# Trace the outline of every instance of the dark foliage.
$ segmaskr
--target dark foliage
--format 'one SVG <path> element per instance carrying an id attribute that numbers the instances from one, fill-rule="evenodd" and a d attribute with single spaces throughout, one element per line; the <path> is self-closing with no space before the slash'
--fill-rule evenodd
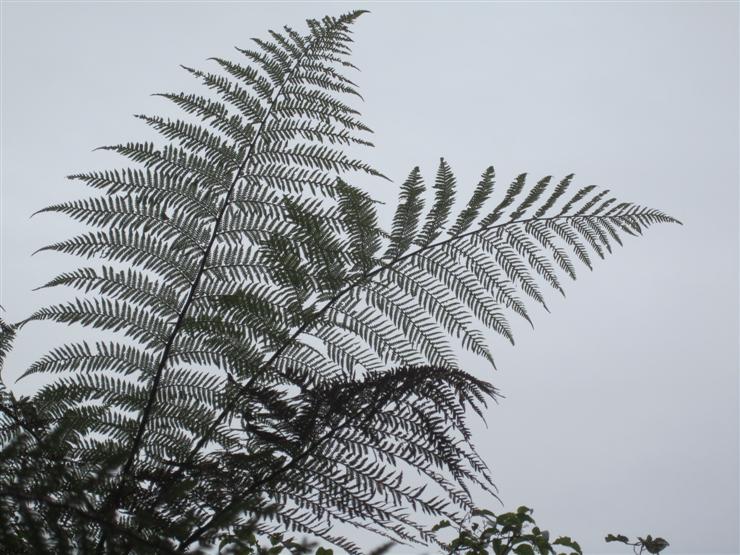
<path id="1" fill-rule="evenodd" d="M 3 326 L 3 354 L 17 329 L 35 320 L 48 320 L 119 333 L 122 340 L 63 344 L 37 360 L 23 375 L 44 375 L 47 383 L 30 399 L 2 392 L 0 507 L 4 542 L 17 552 L 190 553 L 218 544 L 229 550 L 279 531 L 312 534 L 356 554 L 363 549 L 337 530 L 336 523 L 367 529 L 396 542 L 436 542 L 423 523 L 424 513 L 460 524 L 473 508 L 472 489 L 494 490 L 485 464 L 476 454 L 465 419 L 469 408 L 480 414 L 496 391 L 460 368 L 454 341 L 493 364 L 488 329 L 514 341 L 507 318 L 513 314 L 530 321 L 526 298 L 545 307 L 544 284 L 562 292 L 563 276 L 575 278 L 575 259 L 590 268 L 593 254 L 602 257 L 626 235 L 639 235 L 652 224 L 676 221 L 660 211 L 622 202 L 591 186 L 571 190 L 572 175 L 555 184 L 547 176 L 531 185 L 522 173 L 498 198 L 493 168 L 486 169 L 466 206 L 454 217 L 456 180 L 448 162 L 440 160 L 429 210 L 425 210 L 426 185 L 417 167 L 404 182 L 390 232 L 379 229 L 375 201 L 354 182 L 383 175 L 349 153 L 370 144 L 353 99 L 360 96 L 349 77 L 351 28 L 362 11 L 312 21 L 303 34 L 287 27 L 241 51 L 239 61 L 213 58 L 214 73 L 186 68 L 209 92 L 160 95 L 182 109 L 183 120 L 139 116 L 165 138 L 164 145 L 130 142 L 105 148 L 133 161 L 132 167 L 71 175 L 100 194 L 46 208 L 90 226 L 91 231 L 43 248 L 91 259 L 91 265 L 53 278 L 47 287 L 66 286 L 82 291 L 77 301 L 43 308 L 15 327 Z"/>

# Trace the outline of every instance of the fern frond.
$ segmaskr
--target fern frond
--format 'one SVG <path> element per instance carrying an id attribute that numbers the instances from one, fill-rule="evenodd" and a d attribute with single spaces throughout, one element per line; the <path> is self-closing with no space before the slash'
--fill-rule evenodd
<path id="1" fill-rule="evenodd" d="M 271 426 L 271 432 L 259 432 L 257 437 L 265 450 L 269 445 L 291 455 L 275 465 L 266 475 L 253 476 L 246 491 L 256 491 L 264 486 L 271 495 L 280 491 L 279 501 L 297 505 L 301 512 L 281 511 L 281 515 L 299 515 L 303 522 L 311 522 L 311 533 L 321 536 L 330 529 L 329 522 L 334 519 L 359 527 L 382 532 L 398 542 L 426 542 L 434 539 L 397 507 L 407 505 L 432 515 L 445 515 L 457 521 L 461 518 L 443 498 L 424 494 L 425 487 L 409 486 L 401 472 L 387 469 L 386 460 L 408 465 L 422 471 L 461 504 L 471 504 L 466 481 L 490 488 L 488 477 L 480 481 L 475 454 L 465 439 L 469 434 L 464 425 L 465 404 L 477 407 L 496 392 L 489 386 L 464 373 L 429 367 L 396 369 L 370 374 L 359 380 L 337 379 L 299 395 L 294 401 L 293 418 L 276 415 L 262 424 Z M 459 487 L 445 480 L 438 470 L 449 466 Z M 226 497 L 216 512 L 228 512 L 230 504 L 237 502 Z M 192 544 L 199 536 L 190 536 L 183 546 Z M 260 424 L 254 422 L 250 428 L 254 434 Z M 281 404 L 274 409 L 281 412 L 288 408 Z M 454 437 L 462 433 L 463 442 Z"/>

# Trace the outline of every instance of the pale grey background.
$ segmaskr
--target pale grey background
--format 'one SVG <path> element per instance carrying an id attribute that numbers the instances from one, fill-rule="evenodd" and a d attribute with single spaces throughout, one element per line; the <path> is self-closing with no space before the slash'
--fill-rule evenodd
<path id="1" fill-rule="evenodd" d="M 86 192 L 62 177 L 80 170 L 118 166 L 120 162 L 93 147 L 151 136 L 131 114 L 164 112 L 164 102 L 147 93 L 197 88 L 177 64 L 204 66 L 209 55 L 230 56 L 232 48 L 283 24 L 300 26 L 304 19 L 363 6 L 373 11 L 357 24 L 355 61 L 363 70 L 356 78 L 366 99 L 364 112 L 379 147 L 365 156 L 398 183 L 413 165 L 420 164 L 431 181 L 439 155 L 444 155 L 458 173 L 461 191 L 470 191 L 484 166 L 494 163 L 502 182 L 522 171 L 560 176 L 575 170 L 579 184 L 596 183 L 610 187 L 622 198 L 661 208 L 685 222 L 685 226 L 660 226 L 627 246 L 569 286 L 567 300 L 550 295 L 551 314 L 535 312 L 535 331 L 520 326 L 515 349 L 495 339 L 499 372 L 489 376 L 508 397 L 488 411 L 489 428 L 477 426 L 477 443 L 492 468 L 506 506 L 529 504 L 544 527 L 579 538 L 589 553 L 621 552 L 602 543 L 605 532 L 657 533 L 671 540 L 670 553 L 738 553 L 738 5 L 734 3 L 461 3 L 353 4 L 180 3 L 4 3 L 2 9 L 2 264 L 0 296 L 8 320 L 19 320 L 60 293 L 29 291 L 76 261 L 49 254 L 28 257 L 34 249 L 75 232 L 75 226 L 58 217 L 27 218 L 36 209 Z M 10 360 L 6 384 L 42 349 L 65 340 L 67 328 L 36 324 L 26 327 Z M 392 203 L 397 185 L 378 187 L 375 196 Z"/>

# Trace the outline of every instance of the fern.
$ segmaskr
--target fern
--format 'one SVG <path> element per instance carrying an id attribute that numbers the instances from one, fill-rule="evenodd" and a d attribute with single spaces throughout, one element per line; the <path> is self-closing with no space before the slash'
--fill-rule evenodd
<path id="1" fill-rule="evenodd" d="M 335 522 L 370 530 L 397 542 L 435 542 L 417 515 L 427 513 L 459 523 L 472 508 L 473 487 L 496 493 L 486 466 L 476 453 L 466 422 L 466 409 L 481 412 L 496 390 L 460 368 L 455 341 L 493 365 L 490 329 L 512 342 L 511 314 L 531 321 L 529 304 L 546 306 L 544 286 L 563 292 L 563 277 L 575 278 L 577 261 L 590 267 L 592 254 L 602 257 L 625 235 L 639 235 L 652 224 L 677 221 L 657 210 L 620 202 L 591 186 L 571 191 L 572 175 L 553 185 L 549 176 L 531 184 L 522 173 L 498 196 L 493 167 L 486 169 L 465 207 L 454 215 L 457 179 L 447 161 L 439 160 L 430 207 L 425 211 L 427 190 L 420 168 L 414 168 L 402 186 L 390 233 L 379 228 L 375 201 L 354 182 L 383 175 L 348 152 L 372 144 L 351 99 L 360 95 L 348 76 L 352 26 L 362 11 L 310 22 L 304 35 L 287 27 L 241 52 L 238 62 L 214 57 L 215 73 L 184 68 L 208 90 L 208 97 L 184 92 L 161 94 L 187 114 L 177 120 L 137 116 L 163 136 L 166 145 L 133 142 L 107 147 L 138 166 L 72 175 L 102 194 L 46 208 L 92 227 L 91 232 L 43 248 L 100 261 L 52 279 L 45 287 L 67 286 L 83 293 L 70 303 L 42 308 L 24 321 L 49 320 L 119 333 L 122 342 L 64 344 L 41 357 L 23 375 L 47 375 L 47 384 L 25 403 L 44 418 L 33 445 L 50 444 L 72 477 L 37 492 L 0 491 L 14 508 L 30 502 L 41 515 L 50 509 L 84 527 L 77 545 L 93 542 L 99 552 L 189 551 L 249 534 L 288 530 L 315 535 L 357 554 L 363 548 L 335 531 Z M 7 450 L 22 436 L 13 408 L 2 399 L 9 418 L 1 434 Z M 430 490 L 411 486 L 402 470 L 415 469 L 428 479 Z M 85 511 L 63 496 L 72 487 L 85 494 Z M 55 533 L 51 524 L 42 528 L 49 540 Z"/>

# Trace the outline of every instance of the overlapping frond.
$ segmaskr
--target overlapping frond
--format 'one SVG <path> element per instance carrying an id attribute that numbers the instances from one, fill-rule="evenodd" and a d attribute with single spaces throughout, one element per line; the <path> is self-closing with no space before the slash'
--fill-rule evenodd
<path id="1" fill-rule="evenodd" d="M 575 278 L 577 260 L 590 267 L 593 254 L 602 257 L 625 235 L 638 235 L 655 223 L 676 221 L 661 212 L 618 201 L 591 185 L 571 192 L 572 175 L 555 184 L 549 176 L 531 184 L 523 173 L 498 195 L 493 167 L 484 171 L 467 204 L 455 213 L 456 176 L 447 161 L 440 160 L 430 197 L 418 166 L 404 181 L 389 233 L 379 227 L 375 201 L 356 181 L 384 176 L 352 153 L 371 142 L 354 104 L 359 94 L 348 76 L 352 25 L 362 11 L 310 22 L 304 35 L 286 27 L 240 52 L 238 61 L 214 58 L 212 71 L 185 68 L 203 87 L 203 94 L 185 92 L 160 94 L 183 112 L 182 120 L 143 115 L 137 117 L 161 134 L 164 144 L 130 142 L 103 148 L 129 159 L 136 166 L 69 176 L 98 191 L 92 198 L 61 203 L 40 211 L 63 214 L 93 229 L 44 248 L 93 260 L 88 266 L 54 277 L 45 287 L 68 286 L 82 293 L 73 301 L 40 309 L 24 322 L 48 320 L 120 334 L 119 341 L 94 340 L 55 347 L 25 372 L 53 377 L 33 398 L 32 405 L 50 430 L 65 430 L 63 440 L 54 439 L 59 459 L 84 462 L 73 476 L 87 477 L 85 497 L 98 521 L 84 520 L 100 551 L 133 550 L 167 536 L 162 548 L 185 552 L 224 536 L 283 528 L 318 535 L 354 553 L 361 548 L 334 531 L 336 521 L 357 526 L 402 542 L 432 542 L 416 515 L 424 513 L 457 521 L 472 507 L 471 488 L 492 488 L 486 467 L 474 451 L 465 422 L 466 408 L 479 411 L 494 389 L 460 369 L 458 347 L 468 349 L 493 365 L 492 331 L 513 342 L 511 313 L 530 321 L 530 304 L 546 305 L 546 286 L 562 292 L 563 277 Z M 404 478 L 403 469 L 419 471 L 429 483 L 429 492 Z M 54 499 L 64 518 L 76 518 L 59 498 L 45 494 L 36 500 Z"/>
<path id="2" fill-rule="evenodd" d="M 280 502 L 285 510 L 264 514 L 294 530 L 314 534 L 342 546 L 353 554 L 366 552 L 360 547 L 333 534 L 333 523 L 342 522 L 403 542 L 435 541 L 432 535 L 405 510 L 405 505 L 422 513 L 460 519 L 459 507 L 472 508 L 469 486 L 476 485 L 491 490 L 492 485 L 484 463 L 476 455 L 465 420 L 467 408 L 479 412 L 495 392 L 490 385 L 463 372 L 426 366 L 398 368 L 372 373 L 357 379 L 337 377 L 312 388 L 302 372 L 290 372 L 291 383 L 305 386 L 294 394 L 258 386 L 245 387 L 241 393 L 246 400 L 240 405 L 240 424 L 249 437 L 245 452 L 206 458 L 218 470 L 208 476 L 230 476 L 231 484 L 220 486 L 221 496 L 204 493 L 198 504 L 213 520 L 232 513 L 248 493 L 266 492 L 268 499 Z M 183 539 L 182 547 L 204 541 L 218 529 L 209 528 Z M 420 486 L 405 477 L 403 470 L 415 469 L 436 486 Z M 259 508 L 250 514 L 260 515 Z"/>

